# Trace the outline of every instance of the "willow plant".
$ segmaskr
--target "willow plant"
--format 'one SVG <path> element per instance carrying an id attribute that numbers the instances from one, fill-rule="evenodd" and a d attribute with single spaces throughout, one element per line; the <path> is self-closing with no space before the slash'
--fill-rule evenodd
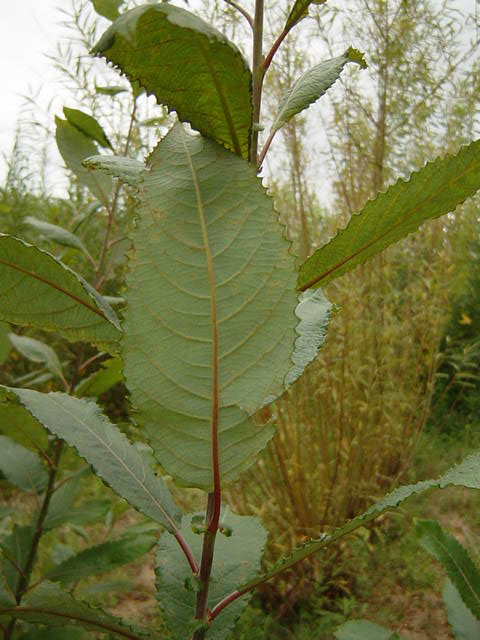
<path id="1" fill-rule="evenodd" d="M 263 43 L 264 1 L 256 0 L 254 16 L 232 1 L 253 29 L 252 70 L 234 44 L 190 11 L 165 3 L 148 3 L 119 15 L 119 2 L 94 2 L 113 22 L 93 50 L 176 114 L 178 121 L 144 162 L 113 154 L 99 124 L 86 114 L 65 110 L 66 120 L 57 120 L 57 141 L 67 164 L 107 208 L 106 228 L 92 283 L 47 252 L 9 235 L 0 236 L 0 318 L 7 322 L 57 333 L 68 341 L 85 343 L 121 358 L 135 418 L 162 469 L 180 485 L 199 488 L 206 494 L 206 512 L 182 515 L 164 479 L 154 472 L 151 462 L 87 396 L 78 373 L 88 365 L 81 352 L 72 378 L 62 380 L 65 390 L 48 393 L 1 386 L 1 411 L 21 424 L 50 432 L 53 444 L 47 455 L 21 458 L 24 465 L 48 465 L 47 482 L 41 482 L 38 515 L 26 543 L 26 553 L 14 567 L 7 557 L 0 587 L 0 619 L 5 638 L 15 637 L 17 619 L 50 627 L 72 624 L 120 638 L 160 638 L 159 629 L 139 629 L 74 597 L 52 573 L 31 582 L 32 571 L 52 499 L 58 487 L 56 472 L 64 443 L 74 447 L 108 485 L 135 508 L 165 528 L 157 543 L 156 586 L 160 611 L 171 636 L 181 639 L 226 638 L 253 589 L 416 493 L 450 485 L 480 487 L 479 453 L 436 479 L 397 489 L 360 516 L 332 531 L 316 536 L 259 575 L 258 568 L 266 535 L 256 518 L 234 515 L 223 504 L 224 488 L 251 465 L 274 433 L 274 424 L 260 425 L 256 416 L 299 378 L 324 342 L 331 306 L 318 287 L 352 270 L 429 220 L 452 210 L 480 187 L 480 142 L 472 142 L 456 155 L 438 159 L 369 202 L 328 244 L 317 249 L 298 269 L 275 210 L 258 174 L 279 130 L 298 113 L 320 98 L 351 62 L 365 68 L 364 56 L 353 48 L 313 67 L 293 83 L 279 104 L 263 143 L 261 108 L 262 84 L 283 41 L 318 1 L 296 0 L 277 39 L 268 50 Z M 101 290 L 122 182 L 135 192 L 138 204 L 131 237 L 123 324 Z M 105 152 L 78 161 L 88 153 L 85 138 L 101 146 Z M 16 467 L 10 466 L 7 477 L 15 478 Z"/>

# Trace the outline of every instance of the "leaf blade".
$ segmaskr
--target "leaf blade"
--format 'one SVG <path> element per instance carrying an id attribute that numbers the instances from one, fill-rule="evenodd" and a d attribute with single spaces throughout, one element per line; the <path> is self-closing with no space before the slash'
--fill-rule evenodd
<path id="1" fill-rule="evenodd" d="M 0 436 L 0 469 L 10 483 L 24 491 L 31 492 L 37 495 L 45 489 L 48 481 L 48 475 L 38 456 L 34 453 L 4 436 Z"/>

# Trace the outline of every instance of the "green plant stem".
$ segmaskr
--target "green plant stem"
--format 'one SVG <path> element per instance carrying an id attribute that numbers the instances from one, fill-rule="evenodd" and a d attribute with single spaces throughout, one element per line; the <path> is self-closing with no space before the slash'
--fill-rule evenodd
<path id="1" fill-rule="evenodd" d="M 212 531 L 208 527 L 204 535 L 200 571 L 198 576 L 201 584 L 200 589 L 197 594 L 195 617 L 197 620 L 205 622 L 205 628 L 199 629 L 194 632 L 192 636 L 192 640 L 203 640 L 205 635 L 210 618 L 210 613 L 208 609 L 208 598 L 210 579 L 213 562 L 215 542 L 217 531 Z M 208 498 L 206 520 L 207 523 L 211 521 L 214 515 L 216 509 L 214 493 L 209 493 Z"/>
<path id="2" fill-rule="evenodd" d="M 44 525 L 48 512 L 49 505 L 55 489 L 55 482 L 63 446 L 63 440 L 56 440 L 54 454 L 49 474 L 48 483 L 42 505 L 36 521 L 35 530 L 28 556 L 25 563 L 14 594 L 17 605 L 20 605 L 24 594 L 29 585 L 37 555 L 38 547 L 44 531 Z M 16 623 L 16 618 L 12 618 L 9 623 L 4 635 L 5 640 L 9 640 L 12 636 Z"/>
<path id="3" fill-rule="evenodd" d="M 252 164 L 257 164 L 258 146 L 258 139 L 259 133 L 257 125 L 260 121 L 262 87 L 264 75 L 263 44 L 264 0 L 256 0 L 255 5 L 255 9 L 253 31 L 253 85 L 252 90 L 253 116 L 253 123 L 250 156 L 250 160 Z"/>

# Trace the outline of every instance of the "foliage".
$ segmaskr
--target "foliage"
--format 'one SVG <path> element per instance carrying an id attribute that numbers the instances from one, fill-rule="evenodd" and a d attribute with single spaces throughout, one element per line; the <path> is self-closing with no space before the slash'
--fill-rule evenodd
<path id="1" fill-rule="evenodd" d="M 34 494 L 35 510 L 30 523 L 17 522 L 0 542 L 5 562 L 0 587 L 0 612 L 5 640 L 19 636 L 25 623 L 54 627 L 74 624 L 91 631 L 132 639 L 159 637 L 160 628 L 140 629 L 81 600 L 62 586 L 121 565 L 147 552 L 157 539 L 156 586 L 165 625 L 177 637 L 225 639 L 252 590 L 421 491 L 453 485 L 480 488 L 478 453 L 436 479 L 400 487 L 348 522 L 308 541 L 258 574 L 266 534 L 254 518 L 232 514 L 222 507 L 225 484 L 250 467 L 273 433 L 272 425 L 259 424 L 258 416 L 304 373 L 323 343 L 331 307 L 322 294 L 311 290 L 297 298 L 295 262 L 270 198 L 257 175 L 272 138 L 259 149 L 262 82 L 283 39 L 313 3 L 295 3 L 277 40 L 264 58 L 262 41 L 263 3 L 257 3 L 253 24 L 252 72 L 238 50 L 226 37 L 192 13 L 166 3 L 144 5 L 120 14 L 93 50 L 121 69 L 132 82 L 133 109 L 124 146 L 87 111 L 65 108 L 65 120 L 57 118 L 56 142 L 66 165 L 75 177 L 78 204 L 97 200 L 91 212 L 101 211 L 100 237 L 91 248 L 85 230 L 54 228 L 30 221 L 30 227 L 67 253 L 61 258 L 8 234 L 0 235 L 0 318 L 17 326 L 11 343 L 28 359 L 44 366 L 49 375 L 40 391 L 11 385 L 0 387 L 0 408 L 6 445 L 2 465 L 7 480 Z M 129 528 L 120 536 L 86 548 L 46 568 L 38 561 L 44 532 L 69 522 L 81 523 L 97 517 L 103 506 L 86 502 L 74 505 L 85 469 L 76 457 L 77 473 L 66 474 L 67 446 L 72 446 L 102 480 L 131 505 L 164 527 L 161 537 Z M 434 171 L 430 207 L 418 214 L 422 221 L 447 213 L 479 187 L 478 142 L 472 142 L 459 153 L 426 166 L 411 181 L 389 189 L 381 199 L 390 202 L 400 193 L 403 198 L 389 209 L 387 227 L 397 229 L 390 241 L 401 239 L 419 225 L 409 204 Z M 128 154 L 134 134 L 140 86 L 180 117 L 142 165 Z M 348 226 L 338 260 L 353 264 L 360 253 L 371 259 L 386 246 L 374 234 L 382 219 L 378 207 L 367 205 Z M 279 107 L 283 124 L 321 95 L 340 74 L 347 61 L 364 61 L 351 50 L 333 65 L 316 66 L 308 75 L 308 92 L 302 81 L 292 87 L 296 108 Z M 118 353 L 138 424 L 128 428 L 135 445 L 88 395 L 101 392 L 119 380 Z M 156 472 L 208 493 L 206 512 L 183 517 L 165 480 Z M 299 272 L 309 276 L 299 289 L 324 277 L 319 256 L 330 253 L 335 242 L 322 246 Z M 85 372 L 107 352 L 112 356 L 90 385 Z M 53 332 L 69 356 L 61 359 L 39 332 Z M 20 424 L 29 435 L 20 449 L 11 437 L 11 424 Z M 115 17 L 120 4 L 93 3 L 103 16 Z M 85 278 L 67 263 L 80 255 L 88 264 Z M 127 267 L 124 256 L 114 253 L 126 234 L 131 248 Z M 108 292 L 122 305 L 123 325 L 109 302 Z M 124 298 L 118 301 L 123 272 L 128 270 Z M 11 455 L 22 455 L 23 467 L 12 467 Z M 119 277 L 106 289 L 118 258 Z M 131 201 L 123 180 L 134 191 L 135 207 Z M 190 122 L 200 133 L 191 133 L 183 123 Z M 101 146 L 107 158 L 97 157 Z"/>

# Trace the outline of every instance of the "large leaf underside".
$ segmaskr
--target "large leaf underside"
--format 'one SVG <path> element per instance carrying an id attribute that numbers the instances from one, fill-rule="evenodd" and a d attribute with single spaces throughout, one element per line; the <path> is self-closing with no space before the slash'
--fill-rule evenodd
<path id="1" fill-rule="evenodd" d="M 248 157 L 252 113 L 251 94 L 251 73 L 240 52 L 222 34 L 195 15 L 184 9 L 165 3 L 140 6 L 124 14 L 111 25 L 93 50 L 96 55 L 103 56 L 126 74 L 131 81 L 137 81 L 162 104 L 177 112 L 180 120 L 188 122 L 205 136 L 212 138 L 237 154 Z"/>
<path id="2" fill-rule="evenodd" d="M 269 399 L 283 392 L 285 376 L 292 366 L 290 357 L 296 336 L 294 311 L 296 304 L 294 262 L 269 198 L 249 164 L 213 142 L 187 133 L 179 124 L 163 140 L 149 159 L 151 170 L 145 172 L 140 193 L 142 204 L 133 238 L 134 246 L 127 283 L 126 335 L 123 343 L 126 378 L 139 421 L 145 425 L 158 458 L 166 470 L 184 483 L 208 489 L 212 488 L 212 444 L 214 432 L 218 428 L 221 477 L 229 481 L 250 464 L 271 436 L 271 427 L 257 427 L 249 416 Z"/>

